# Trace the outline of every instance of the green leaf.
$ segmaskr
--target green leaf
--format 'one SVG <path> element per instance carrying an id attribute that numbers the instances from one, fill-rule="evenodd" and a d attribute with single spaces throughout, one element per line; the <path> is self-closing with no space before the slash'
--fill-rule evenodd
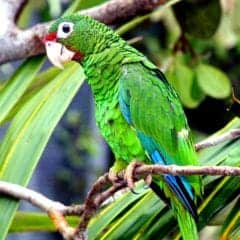
<path id="1" fill-rule="evenodd" d="M 83 70 L 78 65 L 75 64 L 70 66 L 60 73 L 55 79 L 45 86 L 31 98 L 26 103 L 19 111 L 14 118 L 0 146 L 0 179 L 23 185 L 25 186 L 28 182 L 52 132 L 84 80 Z M 9 227 L 15 211 L 18 205 L 17 201 L 3 196 L 0 200 L 0 217 L 1 221 L 0 230 L 0 239 L 5 239 Z"/>
<path id="2" fill-rule="evenodd" d="M 137 232 L 135 239 L 147 240 L 150 239 L 162 239 L 175 229 L 176 229 L 177 223 L 176 219 L 173 216 L 173 214 L 171 210 L 167 207 L 165 207 L 151 222 L 147 227 L 149 228 L 144 229 L 143 234 L 141 232 Z"/>
<path id="3" fill-rule="evenodd" d="M 71 5 L 64 13 L 64 15 L 67 15 L 73 12 L 81 10 L 86 8 L 93 7 L 97 4 L 103 3 L 104 2 L 108 0 L 76 0 L 74 1 L 73 1 Z"/>
<path id="4" fill-rule="evenodd" d="M 105 231 L 101 237 L 102 240 L 107 239 L 133 239 L 133 237 L 136 233 L 137 232 L 142 232 L 142 227 L 146 224 L 147 224 L 161 211 L 164 206 L 164 205 L 154 193 L 149 191 L 149 192 L 136 202 L 132 207 L 132 208 L 127 211 L 126 214 L 121 217 L 120 217 L 111 225 L 107 231 Z"/>
<path id="5" fill-rule="evenodd" d="M 221 70 L 210 65 L 204 64 L 199 64 L 196 68 L 197 81 L 198 81 L 199 86 L 202 90 L 204 92 L 208 95 L 214 98 L 221 99 L 225 98 L 230 96 L 231 92 L 231 84 L 230 80 L 225 73 L 221 71 Z"/>
<path id="6" fill-rule="evenodd" d="M 183 31 L 188 33 L 193 36 L 197 38 L 210 38 L 216 31 L 220 23 L 222 10 L 221 12 L 220 0 L 201 0 L 199 1 L 182 1 L 173 6 L 174 11 L 177 19 Z"/>
<path id="7" fill-rule="evenodd" d="M 176 57 L 175 62 L 171 67 L 166 74 L 167 78 L 176 90 L 184 106 L 188 107 L 189 108 L 194 108 L 198 106 L 204 98 L 205 95 L 203 93 L 196 82 L 195 75 L 191 68 L 189 67 Z"/>
<path id="8" fill-rule="evenodd" d="M 9 230 L 10 233 L 18 232 L 47 231 L 54 232 L 57 230 L 56 229 L 48 215 L 44 213 L 26 212 L 24 212 L 18 211 L 14 217 L 13 221 Z M 80 218 L 78 217 L 73 216 L 69 217 L 65 217 L 70 225 L 76 227 L 80 220 Z"/>
<path id="9" fill-rule="evenodd" d="M 224 223 L 221 232 L 221 239 L 240 239 L 240 196 L 229 214 Z"/>
<path id="10" fill-rule="evenodd" d="M 33 82 L 24 93 L 18 101 L 14 106 L 8 113 L 2 121 L 2 124 L 4 124 L 12 119 L 23 105 L 45 86 L 57 76 L 62 70 L 53 67 L 39 74 L 34 78 Z M 67 66 L 68 66 L 68 64 L 64 65 Z"/>
<path id="11" fill-rule="evenodd" d="M 50 8 L 50 13 L 53 18 L 55 18 L 59 16 L 61 12 L 61 4 L 60 0 L 48 0 L 49 10 Z"/>
<path id="12" fill-rule="evenodd" d="M 211 192 L 204 195 L 204 200 L 198 210 L 200 211 L 198 227 L 202 228 L 208 224 L 213 217 L 235 198 L 239 195 L 240 182 L 238 177 L 224 177 L 217 185 L 216 182 L 212 182 L 212 186 L 208 186 L 211 190 Z M 210 190 L 206 189 L 205 191 L 207 192 Z"/>
<path id="13" fill-rule="evenodd" d="M 137 194 L 132 194 L 132 192 L 129 192 L 125 194 L 116 200 L 117 204 L 111 204 L 100 212 L 97 216 L 96 218 L 95 218 L 91 221 L 88 229 L 89 233 L 89 239 L 97 239 L 104 229 L 107 229 L 108 225 L 124 211 L 135 202 L 148 192 L 149 191 L 145 188 L 144 187 L 145 185 L 142 180 L 141 182 L 137 183 L 134 190 L 135 192 L 136 190 Z"/>
<path id="14" fill-rule="evenodd" d="M 0 91 L 0 123 L 3 123 L 2 122 L 24 93 L 33 81 L 35 76 L 44 62 L 45 58 L 41 56 L 42 57 L 37 57 L 31 58 L 25 61 L 17 70 L 11 78 L 7 83 Z"/>

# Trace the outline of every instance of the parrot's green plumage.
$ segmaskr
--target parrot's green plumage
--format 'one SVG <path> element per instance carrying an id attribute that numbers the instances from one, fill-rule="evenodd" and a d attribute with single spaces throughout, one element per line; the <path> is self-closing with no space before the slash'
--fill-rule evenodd
<path id="1" fill-rule="evenodd" d="M 97 124 L 103 136 L 112 149 L 116 159 L 113 169 L 116 172 L 121 170 L 135 159 L 146 163 L 188 165 L 199 165 L 196 156 L 189 132 L 187 121 L 179 99 L 176 93 L 156 66 L 149 61 L 146 57 L 129 45 L 108 27 L 88 17 L 74 14 L 59 19 L 50 27 L 48 35 L 45 40 L 48 47 L 49 42 L 57 42 L 70 51 L 71 59 L 79 61 L 83 67 L 94 95 L 96 106 L 96 118 Z M 198 239 L 196 225 L 194 219 L 196 212 L 194 208 L 194 194 L 199 195 L 201 191 L 200 180 L 199 176 L 176 177 L 165 174 L 161 177 L 154 177 L 154 183 L 161 187 L 165 194 L 170 200 L 173 209 L 178 220 L 182 235 L 185 240 L 191 240 Z M 61 52 L 57 53 L 61 59 L 65 49 L 61 48 Z"/>

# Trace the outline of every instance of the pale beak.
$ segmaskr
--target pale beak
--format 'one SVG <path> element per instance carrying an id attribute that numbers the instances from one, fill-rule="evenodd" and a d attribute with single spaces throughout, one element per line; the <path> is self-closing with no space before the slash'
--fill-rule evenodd
<path id="1" fill-rule="evenodd" d="M 63 64 L 67 62 L 71 61 L 75 54 L 76 53 L 72 51 L 67 49 L 65 46 L 60 43 L 53 41 L 46 41 L 45 44 L 46 52 L 49 59 L 52 64 L 62 69 L 64 68 Z"/>

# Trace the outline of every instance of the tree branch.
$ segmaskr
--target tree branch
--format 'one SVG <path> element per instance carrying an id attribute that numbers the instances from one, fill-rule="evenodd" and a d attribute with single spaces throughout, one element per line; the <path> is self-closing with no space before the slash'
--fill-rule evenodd
<path id="1" fill-rule="evenodd" d="M 87 227 L 90 220 L 93 216 L 101 204 L 119 190 L 126 186 L 126 182 L 122 181 L 121 181 L 117 184 L 115 184 L 106 190 L 102 192 L 103 187 L 104 188 L 111 183 L 108 172 L 98 179 L 92 187 L 87 196 L 85 202 L 84 206 L 85 206 L 79 226 L 76 229 L 74 236 L 77 239 L 86 239 L 83 237 L 87 236 Z"/>
<path id="2" fill-rule="evenodd" d="M 27 0 L 1 0 L 0 3 L 1 6 L 0 11 L 0 22 L 4 24 L 1 25 L 0 32 L 0 37 L 10 33 L 12 31 L 17 31 L 17 28 L 15 24 L 16 20 L 18 17 L 19 10 L 25 5 L 26 1 Z"/>
<path id="3" fill-rule="evenodd" d="M 26 201 L 46 212 L 52 220 L 58 231 L 63 235 L 65 239 L 71 239 L 71 237 L 74 233 L 74 229 L 68 226 L 68 225 L 63 215 L 68 214 L 69 212 L 73 213 L 75 211 L 69 207 L 59 202 L 51 200 L 48 198 L 39 193 L 19 185 L 7 182 L 1 181 L 0 182 L 0 192 L 9 196 Z"/>
<path id="4" fill-rule="evenodd" d="M 232 140 L 240 137 L 240 129 L 231 129 L 233 130 L 229 130 L 229 131 L 218 136 L 213 136 L 200 142 L 196 144 L 195 143 L 195 147 L 196 151 L 199 151 L 205 148 L 211 147 L 219 144 L 224 142 L 228 140 Z"/>
<path id="5" fill-rule="evenodd" d="M 116 0 L 112 0 L 98 6 L 85 10 L 84 10 L 80 12 L 81 14 L 90 16 L 108 25 L 117 23 L 128 20 L 129 19 L 133 17 L 138 15 L 142 15 L 152 11 L 154 9 L 160 5 L 161 5 L 167 2 L 169 0 Z"/>
<path id="6" fill-rule="evenodd" d="M 0 34 L 0 64 L 10 61 L 21 59 L 40 54 L 45 52 L 43 44 L 41 40 L 46 33 L 49 26 L 50 22 L 46 23 L 38 24 L 30 28 L 25 30 L 21 30 L 16 27 L 14 23 L 14 18 L 12 16 L 8 17 L 8 13 L 10 8 L 5 8 L 1 6 L 9 6 L 15 9 L 15 6 L 21 7 L 20 3 L 25 1 L 21 0 L 10 0 L 6 1 L 4 0 L 0 0 L 0 18 L 1 22 L 5 22 L 9 18 L 8 24 L 8 27 L 2 26 L 6 30 L 2 30 L 3 34 Z M 107 24 L 119 23 L 135 16 L 140 15 L 144 13 L 151 12 L 155 8 L 160 5 L 164 4 L 167 0 L 111 0 L 107 2 L 96 7 L 81 11 L 78 13 L 88 15 L 94 18 Z M 15 2 L 19 2 L 18 6 Z"/>
<path id="7" fill-rule="evenodd" d="M 177 175 L 185 176 L 194 175 L 206 175 L 217 176 L 215 175 L 224 176 L 240 176 L 240 167 L 224 166 L 191 166 L 165 165 L 145 165 L 137 167 L 134 173 L 136 177 L 140 175 L 140 176 L 144 175 L 153 174 L 161 175 L 162 174 L 168 174 L 176 176 Z"/>
<path id="8" fill-rule="evenodd" d="M 2 193 L 18 199 L 24 200 L 30 203 L 46 212 L 51 211 L 49 210 L 54 209 L 60 212 L 64 213 L 67 209 L 68 207 L 63 204 L 59 202 L 53 201 L 47 198 L 41 194 L 39 193 L 19 185 L 7 182 L 1 181 L 0 182 L 0 192 Z"/>

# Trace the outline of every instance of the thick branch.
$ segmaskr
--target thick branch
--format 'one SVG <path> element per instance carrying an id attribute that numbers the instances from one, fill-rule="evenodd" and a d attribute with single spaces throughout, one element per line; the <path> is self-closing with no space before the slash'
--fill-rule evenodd
<path id="1" fill-rule="evenodd" d="M 0 34 L 0 64 L 10 61 L 25 58 L 43 53 L 44 53 L 44 48 L 41 40 L 44 34 L 46 34 L 48 28 L 50 23 L 39 24 L 29 29 L 25 30 L 21 30 L 17 29 L 13 23 L 13 18 L 11 17 L 11 22 L 12 26 L 4 29 L 8 29 L 8 33 Z M 109 24 L 118 23 L 132 17 L 151 11 L 158 6 L 168 1 L 166 0 L 112 0 L 99 6 L 86 10 L 80 11 L 79 13 L 91 16 L 96 19 L 105 23 L 105 24 Z M 0 12 L 0 18 L 1 22 L 5 22 L 8 17 L 4 12 L 2 6 L 6 0 L 0 0 L 1 9 Z M 17 2 L 17 0 L 9 0 L 5 2 Z M 22 0 L 18 2 L 22 2 Z"/>
<path id="2" fill-rule="evenodd" d="M 91 16 L 96 19 L 108 25 L 125 21 L 137 15 L 141 15 L 150 12 L 155 8 L 160 5 L 168 1 L 166 0 L 112 0 L 100 5 L 86 10 L 81 11 L 81 14 Z"/>
<path id="3" fill-rule="evenodd" d="M 0 33 L 0 37 L 5 36 L 3 35 L 9 34 L 10 31 L 9 30 L 13 31 L 17 31 L 17 29 L 15 25 L 15 22 L 18 15 L 20 9 L 21 9 L 25 2 L 25 0 L 0 0 L 0 7 L 1 5 L 0 12 L 0 21 L 2 24 L 1 23 Z"/>
<path id="4" fill-rule="evenodd" d="M 3 37 L 0 37 L 0 64 L 3 63 L 14 60 L 25 58 L 43 53 L 45 50 L 41 40 L 46 33 L 48 25 L 49 24 L 38 24 L 31 28 L 26 30 L 22 31 L 18 29 L 13 29 L 12 31 L 8 32 L 8 34 Z"/>

